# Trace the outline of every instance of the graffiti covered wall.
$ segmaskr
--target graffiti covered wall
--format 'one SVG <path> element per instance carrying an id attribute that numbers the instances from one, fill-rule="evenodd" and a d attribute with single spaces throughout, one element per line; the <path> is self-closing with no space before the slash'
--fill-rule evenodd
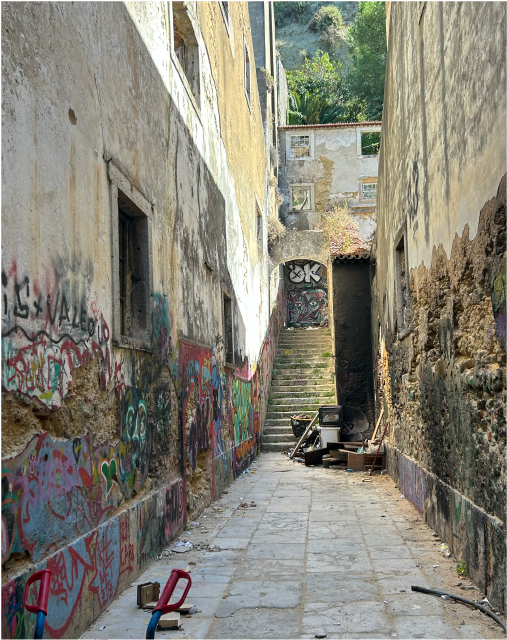
<path id="1" fill-rule="evenodd" d="M 287 299 L 287 322 L 289 327 L 304 328 L 314 326 L 328 326 L 328 289 L 327 270 L 325 266 L 317 262 L 302 260 L 296 260 L 284 265 L 284 271 L 285 287 Z"/>
<path id="2" fill-rule="evenodd" d="M 5 37 L 3 133 L 10 142 L 2 148 L 4 172 L 2 202 L 2 636 L 33 637 L 34 616 L 25 614 L 22 604 L 23 587 L 32 572 L 49 566 L 53 572 L 46 626 L 47 637 L 79 637 L 89 623 L 179 534 L 187 521 L 215 498 L 247 467 L 258 451 L 281 315 L 273 304 L 277 287 L 270 293 L 267 254 L 267 217 L 276 214 L 272 163 L 264 139 L 271 136 L 260 114 L 256 82 L 252 83 L 252 105 L 247 106 L 240 83 L 223 83 L 222 51 L 233 53 L 224 62 L 228 77 L 243 78 L 243 37 L 237 39 L 235 54 L 225 31 L 217 37 L 215 23 L 223 20 L 219 5 L 207 3 L 182 9 L 205 55 L 200 57 L 202 85 L 207 91 L 196 118 L 194 96 L 189 96 L 171 55 L 172 3 L 151 3 L 149 7 L 91 2 L 77 5 L 17 5 L 3 11 Z M 231 299 L 235 367 L 225 366 L 222 285 Z M 247 3 L 238 3 L 229 24 L 251 44 Z M 127 319 L 139 312 L 145 339 L 139 340 L 117 320 L 123 303 Z M 264 217 L 251 228 L 250 203 L 254 191 Z M 255 162 L 245 164 L 235 161 L 245 153 L 233 140 L 243 140 Z M 123 254 L 115 223 L 140 241 L 125 241 Z M 120 258 L 127 261 L 127 284 L 120 285 Z M 122 208 L 131 206 L 138 219 L 134 225 Z M 38 58 L 49 61 L 43 83 L 39 64 Z M 124 42 L 128 57 L 118 52 L 116 41 Z M 114 183 L 109 168 L 114 164 L 120 177 Z M 21 51 L 21 29 L 30 45 Z M 264 227 L 262 246 L 258 237 L 261 222 Z M 243 100 L 230 100 L 236 90 Z M 146 208 L 136 208 L 138 195 Z M 222 127 L 233 135 L 222 138 Z M 213 34 L 205 44 L 203 32 Z M 144 288 L 145 296 L 131 294 Z"/>

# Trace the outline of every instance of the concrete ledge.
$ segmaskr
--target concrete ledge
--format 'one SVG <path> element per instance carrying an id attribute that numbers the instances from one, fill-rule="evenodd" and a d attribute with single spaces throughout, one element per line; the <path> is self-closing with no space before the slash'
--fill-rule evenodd
<path id="1" fill-rule="evenodd" d="M 309 259 L 326 265 L 329 259 L 330 253 L 329 244 L 323 232 L 316 230 L 310 231 L 288 231 L 271 246 L 269 250 L 269 255 L 271 262 L 271 270 L 279 264 L 292 260 L 301 259 Z"/>
<path id="2" fill-rule="evenodd" d="M 36 565 L 26 570 L 2 585 L 2 637 L 33 638 L 36 615 L 25 611 L 23 604 L 23 595 L 26 582 L 33 572 L 48 568 L 52 570 L 50 593 L 45 628 L 45 637 L 58 638 L 78 638 L 108 605 L 138 577 L 160 552 L 182 529 L 185 524 L 185 515 L 183 497 L 183 481 L 179 478 L 170 484 L 149 494 L 145 499 L 126 509 Z M 33 586 L 29 599 L 35 603 L 37 591 Z"/>
<path id="3" fill-rule="evenodd" d="M 387 467 L 390 475 L 397 482 L 401 492 L 412 502 L 429 526 L 436 531 L 457 559 L 465 561 L 471 578 L 486 595 L 493 606 L 505 613 L 506 609 L 506 548 L 505 525 L 498 517 L 489 514 L 431 473 L 393 447 L 387 446 Z"/>

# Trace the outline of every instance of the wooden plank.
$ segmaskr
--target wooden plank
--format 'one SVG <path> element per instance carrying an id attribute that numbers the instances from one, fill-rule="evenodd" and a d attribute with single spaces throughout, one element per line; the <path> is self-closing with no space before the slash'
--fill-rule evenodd
<path id="1" fill-rule="evenodd" d="M 383 405 L 374 431 L 374 432 L 372 436 L 371 441 L 374 440 L 380 424 L 381 420 L 383 416 L 384 411 L 384 407 Z"/>
<path id="2" fill-rule="evenodd" d="M 310 432 L 313 425 L 317 419 L 319 415 L 319 412 L 317 411 L 314 418 L 313 419 L 307 427 L 304 432 L 293 451 L 292 452 L 289 456 L 289 459 L 292 459 L 298 450 L 301 445 L 308 436 Z"/>

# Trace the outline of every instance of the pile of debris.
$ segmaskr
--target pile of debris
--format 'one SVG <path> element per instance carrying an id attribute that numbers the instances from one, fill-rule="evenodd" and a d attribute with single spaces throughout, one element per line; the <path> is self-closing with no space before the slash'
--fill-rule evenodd
<path id="1" fill-rule="evenodd" d="M 368 431 L 369 426 L 366 417 L 362 411 L 352 407 L 337 405 L 320 407 L 313 417 L 308 414 L 291 417 L 291 425 L 295 436 L 299 438 L 296 446 L 287 453 L 289 459 L 311 466 L 322 464 L 325 469 L 332 466 L 341 467 L 349 471 L 371 472 L 385 470 L 385 450 L 383 440 L 385 433 L 385 428 L 381 437 L 376 437 L 383 413 L 381 413 L 372 437 L 369 441 L 364 438 L 364 434 Z"/>

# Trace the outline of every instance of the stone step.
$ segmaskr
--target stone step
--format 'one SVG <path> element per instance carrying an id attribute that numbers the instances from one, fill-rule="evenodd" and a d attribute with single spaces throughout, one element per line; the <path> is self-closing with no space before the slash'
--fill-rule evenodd
<path id="1" fill-rule="evenodd" d="M 264 433 L 262 437 L 262 443 L 269 443 L 286 442 L 295 444 L 296 440 L 292 432 L 289 434 L 268 434 Z"/>
<path id="2" fill-rule="evenodd" d="M 331 348 L 327 348 L 324 346 L 319 345 L 318 347 L 310 348 L 282 348 L 277 350 L 276 354 L 276 358 L 282 357 L 320 357 L 324 358 L 329 357 L 333 357 L 328 355 L 324 356 L 322 355 L 323 353 L 334 354 Z"/>
<path id="3" fill-rule="evenodd" d="M 311 382 L 303 384 L 298 384 L 300 380 L 295 380 L 290 383 L 285 385 L 276 383 L 272 384 L 270 389 L 270 393 L 289 393 L 292 395 L 301 395 L 306 393 L 309 391 L 317 393 L 323 393 L 332 392 L 334 395 L 335 387 L 333 383 L 324 384 L 326 383 L 319 384 L 315 384 Z"/>
<path id="4" fill-rule="evenodd" d="M 315 399 L 311 399 L 310 401 L 304 402 L 300 401 L 300 402 L 289 403 L 273 405 L 268 405 L 267 409 L 267 413 L 283 411 L 293 411 L 304 412 L 306 407 L 309 407 L 308 411 L 314 410 L 316 411 L 323 404 Z"/>
<path id="5" fill-rule="evenodd" d="M 303 405 L 306 403 L 317 403 L 320 405 L 324 404 L 334 396 L 325 396 L 317 394 L 307 394 L 296 397 L 291 397 L 287 395 L 283 395 L 283 397 L 278 398 L 274 398 L 270 396 L 268 400 L 268 411 L 270 407 L 276 407 L 282 405 Z"/>
<path id="6" fill-rule="evenodd" d="M 301 379 L 308 376 L 308 374 L 313 374 L 313 378 L 324 374 L 329 375 L 330 373 L 334 373 L 334 366 L 318 367 L 311 369 L 305 367 L 277 368 L 274 365 L 273 370 L 273 376 L 280 377 L 286 376 L 289 378 L 299 378 Z"/>
<path id="7" fill-rule="evenodd" d="M 266 418 L 265 423 L 265 428 L 291 428 L 290 423 L 290 419 L 284 418 Z"/>
<path id="8" fill-rule="evenodd" d="M 295 446 L 296 442 L 295 439 L 293 443 L 283 442 L 276 443 L 272 442 L 267 443 L 261 442 L 261 452 L 277 452 L 281 453 L 287 451 Z"/>
<path id="9" fill-rule="evenodd" d="M 264 434 L 272 435 L 281 434 L 286 434 L 293 435 L 292 427 L 288 426 L 268 426 L 266 425 L 264 429 Z"/>
<path id="10" fill-rule="evenodd" d="M 273 374 L 272 383 L 279 384 L 279 380 L 288 381 L 287 384 L 293 384 L 294 381 L 299 381 L 300 385 L 309 384 L 334 384 L 334 367 L 332 370 L 328 369 L 315 371 L 311 371 L 298 369 L 291 369 L 288 373 L 284 374 L 280 371 Z"/>
<path id="11" fill-rule="evenodd" d="M 303 338 L 295 340 L 278 340 L 277 347 L 279 349 L 317 349 L 321 346 L 327 349 L 331 349 L 333 342 L 330 338 L 308 338 L 306 339 Z"/>
<path id="12" fill-rule="evenodd" d="M 286 342 L 302 341 L 311 340 L 331 340 L 331 334 L 326 332 L 305 330 L 300 332 L 285 332 L 279 334 L 279 341 Z"/>
<path id="13" fill-rule="evenodd" d="M 291 416 L 301 413 L 315 413 L 318 409 L 319 405 L 315 405 L 315 408 L 309 408 L 305 407 L 300 409 L 292 408 L 291 410 L 273 411 L 269 411 L 266 415 L 266 419 L 290 419 Z"/>
<path id="14" fill-rule="evenodd" d="M 276 358 L 274 362 L 274 367 L 279 368 L 291 368 L 293 367 L 306 369 L 320 368 L 328 368 L 334 365 L 334 358 L 319 357 L 305 358 L 300 357 L 298 358 L 290 356 L 286 356 L 282 358 Z"/>
<path id="15" fill-rule="evenodd" d="M 313 375 L 304 378 L 298 377 L 280 376 L 273 380 L 273 383 L 277 386 L 292 386 L 297 387 L 299 382 L 301 387 L 312 387 L 323 384 L 328 385 L 334 385 L 334 376 L 332 372 L 327 372 L 321 376 Z"/>
<path id="16" fill-rule="evenodd" d="M 322 335 L 314 336 L 307 335 L 305 336 L 290 337 L 284 336 L 280 337 L 277 344 L 280 346 L 289 345 L 298 345 L 303 346 L 307 345 L 312 346 L 318 344 L 331 344 L 332 340 L 331 336 L 326 335 Z"/>

